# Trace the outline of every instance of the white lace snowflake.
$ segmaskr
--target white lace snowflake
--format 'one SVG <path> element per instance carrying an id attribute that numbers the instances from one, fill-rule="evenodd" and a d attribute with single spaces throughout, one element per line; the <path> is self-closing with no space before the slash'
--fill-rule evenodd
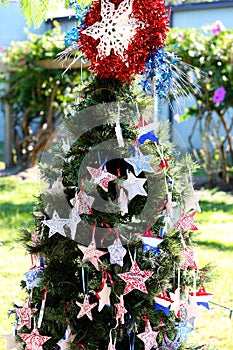
<path id="1" fill-rule="evenodd" d="M 100 41 L 97 47 L 98 53 L 100 59 L 110 55 L 112 49 L 114 50 L 114 54 L 121 57 L 124 62 L 127 59 L 124 56 L 124 51 L 128 49 L 129 42 L 136 33 L 139 24 L 132 14 L 132 6 L 133 0 L 126 0 L 122 1 L 116 10 L 114 4 L 107 0 L 101 0 L 101 22 L 97 22 L 83 31 L 82 33 L 93 37 L 95 40 L 100 39 Z"/>

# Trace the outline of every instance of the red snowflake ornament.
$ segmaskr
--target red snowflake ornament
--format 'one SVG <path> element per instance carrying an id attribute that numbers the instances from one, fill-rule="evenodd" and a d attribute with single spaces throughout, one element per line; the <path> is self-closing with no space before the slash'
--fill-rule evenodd
<path id="1" fill-rule="evenodd" d="M 134 261 L 129 272 L 117 274 L 122 279 L 127 283 L 125 288 L 124 295 L 129 293 L 130 292 L 135 289 L 137 289 L 146 294 L 148 294 L 148 292 L 145 285 L 145 281 L 153 274 L 153 271 L 150 271 L 146 270 L 142 271 L 140 270 L 136 261 Z"/>

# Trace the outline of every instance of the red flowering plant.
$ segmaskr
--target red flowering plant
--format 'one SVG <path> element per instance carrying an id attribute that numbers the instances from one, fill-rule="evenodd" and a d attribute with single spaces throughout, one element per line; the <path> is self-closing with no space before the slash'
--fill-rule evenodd
<path id="1" fill-rule="evenodd" d="M 188 66 L 180 67 L 188 73 L 192 75 L 192 79 L 199 85 L 199 89 L 193 90 L 194 104 L 190 107 L 185 109 L 185 113 L 181 116 L 179 121 L 192 117 L 193 121 L 193 125 L 190 129 L 190 136 L 189 138 L 190 146 L 196 158 L 203 166 L 208 178 L 210 185 L 216 185 L 220 177 L 226 185 L 231 182 L 233 177 L 232 173 L 233 159 L 233 141 L 231 136 L 233 131 L 233 118 L 232 114 L 233 100 L 233 48 L 232 44 L 233 38 L 233 31 L 226 29 L 222 22 L 218 20 L 210 26 L 206 26 L 200 29 L 191 28 L 185 29 L 171 29 L 168 35 L 167 44 L 177 45 L 176 52 L 184 62 L 195 67 L 192 73 Z M 199 132 L 200 137 L 202 144 L 201 149 L 197 150 L 193 141 L 193 134 Z"/>

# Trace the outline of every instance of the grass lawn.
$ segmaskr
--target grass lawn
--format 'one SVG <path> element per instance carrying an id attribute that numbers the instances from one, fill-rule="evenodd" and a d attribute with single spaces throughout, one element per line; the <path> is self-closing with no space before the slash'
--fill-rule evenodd
<path id="1" fill-rule="evenodd" d="M 30 227 L 31 224 L 30 213 L 33 209 L 33 196 L 38 194 L 39 190 L 39 184 L 29 182 L 10 178 L 0 178 L 0 250 L 1 254 L 0 265 L 0 334 L 6 334 L 12 332 L 12 323 L 14 319 L 13 315 L 7 320 L 7 312 L 11 307 L 13 302 L 22 306 L 24 296 L 19 286 L 20 281 L 23 275 L 30 267 L 30 261 L 29 257 L 25 255 L 24 249 L 17 244 L 17 238 L 20 228 L 25 227 Z M 212 262 L 216 267 L 217 276 L 211 284 L 206 285 L 207 291 L 213 292 L 215 295 L 213 302 L 220 304 L 229 308 L 233 309 L 233 294 L 232 281 L 233 261 L 232 257 L 233 249 L 233 196 L 222 192 L 206 191 L 200 191 L 202 212 L 197 214 L 196 219 L 199 229 L 196 239 L 197 244 L 196 249 L 201 267 L 208 262 Z M 189 341 L 199 345 L 204 344 L 208 344 L 208 349 L 231 350 L 233 342 L 232 322 L 229 318 L 229 310 L 211 304 L 211 310 L 209 311 L 202 307 L 202 319 L 196 321 L 196 330 L 190 334 Z M 5 341 L 0 338 L 0 350 L 5 350 Z"/>

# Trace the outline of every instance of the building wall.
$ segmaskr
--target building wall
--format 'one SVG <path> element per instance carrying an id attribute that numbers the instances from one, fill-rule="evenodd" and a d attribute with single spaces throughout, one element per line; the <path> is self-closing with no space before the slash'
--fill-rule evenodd
<path id="1" fill-rule="evenodd" d="M 205 25 L 214 23 L 217 20 L 221 20 L 226 28 L 233 29 L 233 1 L 219 1 L 212 3 L 205 3 L 185 4 L 172 7 L 171 12 L 171 27 L 182 28 L 186 28 L 190 27 L 199 28 Z M 192 117 L 178 124 L 174 119 L 173 122 L 173 127 L 180 136 L 184 142 L 187 147 L 189 147 L 188 137 L 195 118 L 196 117 Z M 193 143 L 197 148 L 201 148 L 201 143 L 198 132 L 193 136 Z M 175 112 L 170 115 L 170 120 L 178 110 L 181 115 L 185 106 L 180 105 L 179 108 L 175 108 Z M 169 116 L 168 106 L 162 108 L 163 117 L 168 118 Z M 187 105 L 191 105 L 191 101 L 187 101 Z"/>

